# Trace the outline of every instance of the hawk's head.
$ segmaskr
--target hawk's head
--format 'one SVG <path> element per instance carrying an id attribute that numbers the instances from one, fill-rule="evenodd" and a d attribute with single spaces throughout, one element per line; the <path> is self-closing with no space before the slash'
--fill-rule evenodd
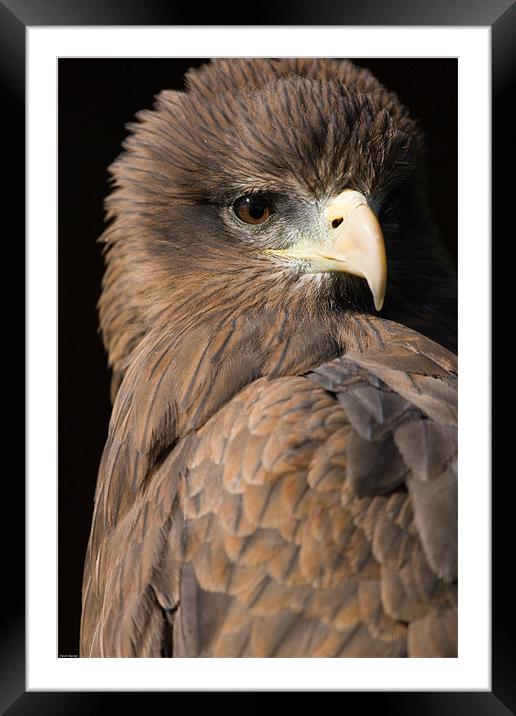
<path id="1" fill-rule="evenodd" d="M 248 311 L 292 309 L 321 321 L 352 311 L 370 312 L 417 323 L 425 312 L 438 312 L 431 299 L 448 281 L 444 258 L 438 248 L 425 200 L 422 135 L 406 109 L 369 72 L 343 60 L 244 60 L 218 60 L 188 73 L 186 92 L 163 91 L 154 109 L 140 113 L 122 155 L 112 166 L 115 188 L 107 203 L 113 223 L 104 235 L 110 250 L 101 308 L 103 332 L 115 364 L 157 320 L 168 314 L 191 322 L 201 314 L 218 319 Z"/>

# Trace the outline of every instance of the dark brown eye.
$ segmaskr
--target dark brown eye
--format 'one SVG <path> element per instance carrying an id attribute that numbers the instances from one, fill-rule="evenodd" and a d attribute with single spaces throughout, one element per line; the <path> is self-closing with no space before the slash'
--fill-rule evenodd
<path id="1" fill-rule="evenodd" d="M 236 200 L 233 205 L 233 209 L 238 218 L 242 221 L 248 224 L 261 224 L 268 220 L 271 212 L 270 206 L 263 197 L 256 195 L 247 195 Z"/>

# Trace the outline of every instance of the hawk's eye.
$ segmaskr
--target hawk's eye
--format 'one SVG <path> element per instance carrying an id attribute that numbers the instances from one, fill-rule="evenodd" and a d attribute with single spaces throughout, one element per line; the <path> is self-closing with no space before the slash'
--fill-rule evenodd
<path id="1" fill-rule="evenodd" d="M 261 224 L 268 220 L 271 210 L 267 201 L 262 197 L 258 195 L 249 195 L 241 197 L 234 202 L 233 209 L 237 217 L 242 221 L 248 224 Z"/>

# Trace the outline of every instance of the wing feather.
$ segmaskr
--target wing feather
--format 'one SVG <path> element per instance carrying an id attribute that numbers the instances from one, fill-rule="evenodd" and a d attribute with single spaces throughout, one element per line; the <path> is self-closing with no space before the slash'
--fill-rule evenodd
<path id="1" fill-rule="evenodd" d="M 350 352 L 303 375 L 258 379 L 245 386 L 196 429 L 186 434 L 163 460 L 150 481 L 109 530 L 98 529 L 97 567 L 88 571 L 83 622 L 83 652 L 103 656 L 166 655 L 169 631 L 174 656 L 332 656 L 455 656 L 457 651 L 456 622 L 457 537 L 456 510 L 456 363 L 453 356 L 429 340 L 392 324 L 381 351 L 373 346 Z"/>

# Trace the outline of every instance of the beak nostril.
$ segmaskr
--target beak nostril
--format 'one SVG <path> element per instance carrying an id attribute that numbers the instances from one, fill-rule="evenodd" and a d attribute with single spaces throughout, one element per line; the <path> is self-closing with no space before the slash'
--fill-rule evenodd
<path id="1" fill-rule="evenodd" d="M 332 227 L 335 228 L 337 228 L 342 222 L 343 220 L 342 216 L 341 218 L 337 218 L 332 221 Z"/>

